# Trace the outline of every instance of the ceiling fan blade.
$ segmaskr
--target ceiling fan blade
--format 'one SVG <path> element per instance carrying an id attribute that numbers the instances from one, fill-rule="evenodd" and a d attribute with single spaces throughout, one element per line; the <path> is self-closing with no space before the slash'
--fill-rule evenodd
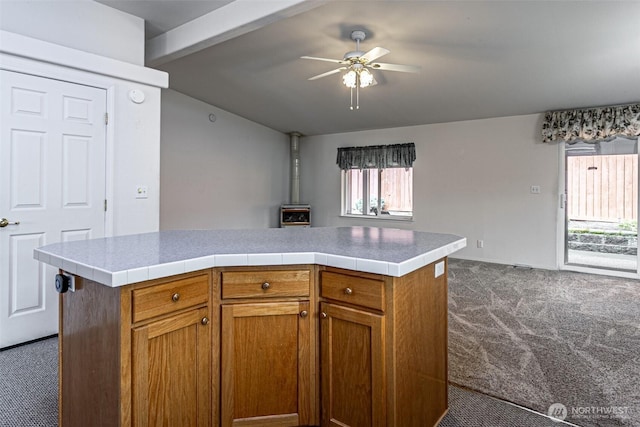
<path id="1" fill-rule="evenodd" d="M 340 64 L 344 64 L 348 63 L 343 60 L 331 59 L 327 58 L 315 57 L 306 56 L 302 56 L 301 59 L 308 59 L 322 61 L 335 63 Z"/>
<path id="2" fill-rule="evenodd" d="M 365 62 L 370 62 L 387 54 L 391 52 L 390 51 L 384 48 L 380 47 L 374 47 L 374 48 L 370 50 L 363 55 L 362 54 L 361 59 L 365 60 Z"/>
<path id="3" fill-rule="evenodd" d="M 307 80 L 314 80 L 328 76 L 334 74 L 338 73 L 344 70 L 346 70 L 346 67 L 340 67 L 340 68 L 329 71 L 312 77 Z"/>
<path id="4" fill-rule="evenodd" d="M 391 64 L 385 63 L 372 63 L 367 65 L 368 67 L 379 70 L 404 72 L 415 73 L 420 72 L 421 68 L 420 66 L 410 65 Z"/>

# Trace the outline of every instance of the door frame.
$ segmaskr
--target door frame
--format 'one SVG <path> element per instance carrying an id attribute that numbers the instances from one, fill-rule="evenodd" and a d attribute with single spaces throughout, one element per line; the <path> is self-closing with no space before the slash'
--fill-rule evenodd
<path id="1" fill-rule="evenodd" d="M 557 265 L 559 270 L 571 271 L 584 273 L 613 276 L 616 277 L 637 279 L 640 278 L 640 251 L 638 251 L 637 260 L 637 268 L 636 272 L 625 271 L 567 264 L 566 262 L 567 240 L 567 212 L 566 205 L 567 201 L 566 192 L 566 172 L 567 168 L 566 149 L 566 142 L 558 142 L 558 203 L 557 226 Z M 640 210 L 640 197 L 638 197 L 638 207 Z M 640 156 L 640 149 L 637 155 Z"/>

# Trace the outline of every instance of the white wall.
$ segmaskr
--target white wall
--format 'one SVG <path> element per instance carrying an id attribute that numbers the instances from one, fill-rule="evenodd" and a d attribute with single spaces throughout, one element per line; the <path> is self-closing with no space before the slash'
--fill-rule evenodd
<path id="1" fill-rule="evenodd" d="M 64 46 L 139 65 L 144 65 L 144 52 L 145 40 L 143 19 L 131 15 L 90 0 L 0 0 L 0 29 Z"/>
<path id="2" fill-rule="evenodd" d="M 468 247 L 454 255 L 455 257 L 508 264 L 524 264 L 536 267 L 556 269 L 556 220 L 558 205 L 558 146 L 540 143 L 541 115 L 520 116 L 318 136 L 302 138 L 300 146 L 303 165 L 301 177 L 301 198 L 312 203 L 312 226 L 366 225 L 405 228 L 426 231 L 453 233 L 467 238 Z M 398 143 L 416 142 L 417 159 L 414 166 L 414 221 L 410 223 L 402 222 L 344 218 L 340 217 L 340 171 L 335 163 L 337 147 Z M 540 185 L 542 194 L 530 194 L 530 185 Z M 476 248 L 476 240 L 484 240 L 484 249 Z"/>
<path id="3" fill-rule="evenodd" d="M 113 106 L 111 114 L 113 137 L 110 142 L 112 163 L 108 165 L 113 191 L 108 195 L 111 205 L 111 213 L 113 220 L 112 235 L 121 235 L 155 231 L 159 230 L 160 188 L 160 126 L 161 88 L 126 81 L 116 80 L 112 88 Z M 134 89 L 145 92 L 145 101 L 141 104 L 134 104 L 129 98 L 129 92 Z M 136 199 L 137 187 L 142 185 L 148 188 L 148 199 Z"/>
<path id="4" fill-rule="evenodd" d="M 160 229 L 261 228 L 278 226 L 279 205 L 288 199 L 289 154 L 288 136 L 172 90 L 164 90 L 162 94 Z M 213 112 L 217 118 L 214 123 L 210 122 L 208 116 Z"/>

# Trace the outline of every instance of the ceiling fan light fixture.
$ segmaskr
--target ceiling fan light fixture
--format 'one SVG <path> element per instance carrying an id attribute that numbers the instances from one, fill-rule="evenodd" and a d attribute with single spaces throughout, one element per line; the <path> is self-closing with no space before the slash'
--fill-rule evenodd
<path id="1" fill-rule="evenodd" d="M 343 75 L 343 82 L 345 86 L 351 88 L 355 88 L 357 83 L 357 72 L 352 69 L 351 69 Z"/>
<path id="2" fill-rule="evenodd" d="M 344 85 L 350 89 L 351 104 L 350 109 L 354 111 L 354 98 L 353 93 L 355 88 L 356 96 L 355 109 L 359 109 L 359 89 L 367 87 L 374 83 L 374 78 L 372 73 L 361 63 L 351 64 L 346 73 L 342 76 Z"/>
<path id="3" fill-rule="evenodd" d="M 346 87 L 351 88 L 356 88 L 358 85 L 361 89 L 372 85 L 374 80 L 373 74 L 367 69 L 362 67 L 358 68 L 352 67 L 343 75 L 343 83 Z"/>
<path id="4" fill-rule="evenodd" d="M 372 74 L 368 69 L 364 68 L 359 72 L 360 87 L 363 88 L 367 87 L 373 84 L 374 79 Z"/>

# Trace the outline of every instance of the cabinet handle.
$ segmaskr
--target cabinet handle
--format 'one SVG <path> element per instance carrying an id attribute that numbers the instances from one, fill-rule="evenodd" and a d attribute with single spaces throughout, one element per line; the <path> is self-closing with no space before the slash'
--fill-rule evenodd
<path id="1" fill-rule="evenodd" d="M 305 318 L 308 316 L 308 311 L 304 310 L 300 312 L 300 317 Z"/>
<path id="2" fill-rule="evenodd" d="M 206 317 L 204 317 L 203 319 L 202 317 L 201 324 L 206 326 L 207 325 L 209 324 L 209 319 Z"/>
<path id="3" fill-rule="evenodd" d="M 174 293 L 172 296 L 172 300 L 173 302 L 177 302 L 180 298 L 180 294 L 178 293 Z"/>
<path id="4" fill-rule="evenodd" d="M 264 282 L 261 286 L 263 290 L 267 290 L 269 289 L 271 285 L 267 282 Z"/>
<path id="5" fill-rule="evenodd" d="M 327 313 L 323 312 L 322 313 L 321 311 L 320 316 L 322 319 L 326 319 L 327 317 Z"/>
<path id="6" fill-rule="evenodd" d="M 348 287 L 344 289 L 344 293 L 347 295 L 351 295 L 353 294 L 353 290 L 350 288 Z"/>

